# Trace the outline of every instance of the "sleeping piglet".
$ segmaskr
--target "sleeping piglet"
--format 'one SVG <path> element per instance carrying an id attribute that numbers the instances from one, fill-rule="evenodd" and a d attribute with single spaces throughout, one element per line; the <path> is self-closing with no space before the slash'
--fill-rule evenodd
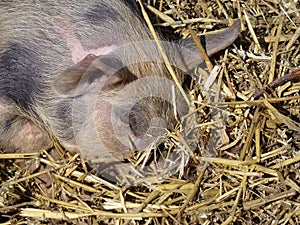
<path id="1" fill-rule="evenodd" d="M 150 145 L 155 138 L 174 128 L 179 118 L 188 112 L 189 106 L 174 83 L 160 51 L 150 31 L 140 15 L 134 2 L 118 0 L 95 0 L 85 1 L 71 0 L 59 1 L 4 1 L 0 2 L 0 131 L 0 148 L 6 152 L 27 152 L 36 151 L 50 144 L 50 136 L 54 137 L 68 150 L 81 152 L 88 160 L 100 158 L 111 155 L 119 160 L 129 155 L 129 148 L 141 150 Z M 168 42 L 160 35 L 161 42 L 179 82 L 183 81 L 184 75 L 203 62 L 202 57 L 192 39 L 186 39 L 174 42 Z M 232 26 L 218 33 L 200 37 L 200 39 L 209 56 L 233 43 L 240 31 L 240 23 L 237 19 Z"/>

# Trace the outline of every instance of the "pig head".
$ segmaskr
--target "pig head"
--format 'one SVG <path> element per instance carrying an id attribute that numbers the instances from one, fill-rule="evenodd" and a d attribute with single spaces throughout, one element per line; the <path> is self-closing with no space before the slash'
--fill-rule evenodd
<path id="1" fill-rule="evenodd" d="M 128 156 L 129 148 L 143 150 L 156 139 L 167 131 L 172 130 L 180 122 L 180 118 L 188 113 L 189 106 L 173 81 L 155 41 L 151 40 L 141 40 L 118 45 L 114 45 L 109 53 L 98 55 L 90 54 L 63 73 L 55 82 L 55 87 L 58 92 L 67 98 L 73 97 L 72 102 L 73 115 L 72 126 L 75 139 L 72 139 L 72 143 L 76 143 L 75 148 L 79 148 L 87 158 L 92 159 L 103 156 L 104 152 L 108 152 L 118 159 Z M 175 72 L 180 83 L 182 82 L 184 75 L 188 74 L 195 66 L 203 62 L 201 55 L 192 40 L 186 39 L 176 43 L 164 41 L 161 42 L 170 60 L 172 67 Z M 240 24 L 238 19 L 232 26 L 214 35 L 203 36 L 201 40 L 210 56 L 234 41 L 239 32 Z M 69 142 L 63 142 L 66 147 L 70 148 Z M 106 150 L 99 153 L 99 149 Z"/>

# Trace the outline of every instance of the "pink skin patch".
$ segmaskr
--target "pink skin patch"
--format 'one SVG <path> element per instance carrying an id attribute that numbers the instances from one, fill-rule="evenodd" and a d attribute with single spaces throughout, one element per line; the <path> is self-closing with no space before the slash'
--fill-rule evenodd
<path id="1" fill-rule="evenodd" d="M 46 132 L 39 127 L 35 125 L 28 121 L 27 123 L 23 125 L 23 126 L 13 139 L 12 137 L 11 142 L 16 149 L 20 149 L 22 154 L 23 153 L 27 153 L 36 152 L 47 147 L 51 142 L 51 140 Z"/>
<path id="2" fill-rule="evenodd" d="M 15 135 L 9 141 L 11 149 L 10 150 L 19 152 L 24 153 L 29 153 L 36 152 L 46 147 L 51 144 L 51 140 L 49 137 L 47 132 L 30 121 L 28 121 L 20 127 L 13 128 L 18 131 L 12 135 Z M 12 117 L 10 116 L 12 115 L 17 115 L 12 111 L 12 112 L 6 107 L 1 104 L 0 105 L 0 115 L 3 119 Z"/>
<path id="3" fill-rule="evenodd" d="M 56 16 L 49 19 L 49 22 L 54 26 L 56 31 L 60 34 L 67 43 L 67 47 L 70 51 L 72 56 L 72 60 L 75 64 L 79 62 L 84 59 L 87 55 L 92 54 L 98 56 L 107 54 L 112 51 L 117 47 L 113 45 L 109 46 L 95 49 L 89 49 L 87 50 L 83 48 L 82 44 L 78 38 L 75 34 L 73 27 L 71 23 L 69 14 L 67 11 L 63 11 L 61 14 Z"/>

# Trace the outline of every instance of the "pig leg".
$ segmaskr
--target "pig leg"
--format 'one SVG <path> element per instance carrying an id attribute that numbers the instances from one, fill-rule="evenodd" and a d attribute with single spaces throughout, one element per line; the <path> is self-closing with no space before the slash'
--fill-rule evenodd
<path id="1" fill-rule="evenodd" d="M 0 104 L 0 147 L 4 152 L 9 153 L 27 153 L 36 152 L 48 146 L 51 142 L 49 136 L 45 130 L 36 125 L 31 121 L 25 118 L 9 112 L 6 107 Z"/>
<path id="2" fill-rule="evenodd" d="M 45 130 L 36 125 L 31 121 L 23 117 L 13 114 L 0 112 L 0 149 L 4 150 L 5 153 L 29 153 L 38 152 L 43 149 L 50 145 L 51 140 L 49 136 Z M 51 190 L 49 188 L 52 183 L 52 179 L 49 174 L 43 174 L 38 177 L 38 182 L 42 189 L 47 193 Z M 41 171 L 47 168 L 44 165 L 33 163 L 28 167 L 23 160 L 17 160 L 16 162 L 20 167 L 29 169 L 32 173 Z"/>

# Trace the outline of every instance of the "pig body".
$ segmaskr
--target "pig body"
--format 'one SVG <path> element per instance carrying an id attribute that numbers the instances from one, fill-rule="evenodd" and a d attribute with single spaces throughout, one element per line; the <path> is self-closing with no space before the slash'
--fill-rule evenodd
<path id="1" fill-rule="evenodd" d="M 0 3 L 0 104 L 0 147 L 7 152 L 21 151 L 26 152 L 39 150 L 50 143 L 50 135 L 56 138 L 69 150 L 81 150 L 88 158 L 101 157 L 105 147 L 111 155 L 122 156 L 128 154 L 129 147 L 123 144 L 128 136 L 135 148 L 145 148 L 151 141 L 146 134 L 151 123 L 151 118 L 162 117 L 166 122 L 162 127 L 169 129 L 176 121 L 176 116 L 167 100 L 156 97 L 165 87 L 156 84 L 149 89 L 149 79 L 143 83 L 142 78 L 152 77 L 171 78 L 162 59 L 156 60 L 161 57 L 151 33 L 137 12 L 133 3 L 116 0 L 95 0 L 83 2 L 75 0 L 57 1 L 25 1 L 5 1 Z M 179 58 L 180 62 L 171 61 L 180 82 L 187 71 L 203 61 L 192 40 L 187 39 L 173 44 L 168 43 L 167 55 L 172 59 Z M 239 33 L 240 25 L 237 21 L 233 26 L 218 34 L 206 37 L 203 42 L 209 55 L 221 50 L 233 42 Z M 141 82 L 136 82 L 129 92 L 124 91 L 118 103 L 112 103 L 123 88 L 141 79 Z M 138 96 L 145 96 L 143 102 L 139 99 L 127 100 L 131 94 Z M 179 46 L 189 49 L 189 54 L 181 54 Z M 88 144 L 88 148 L 82 150 L 79 146 Z M 124 114 L 127 104 L 129 112 Z M 154 82 L 163 83 L 159 79 Z M 102 140 L 99 146 L 99 136 Z M 119 123 L 126 124 L 119 127 Z M 125 106 L 119 109 L 119 105 Z"/>

